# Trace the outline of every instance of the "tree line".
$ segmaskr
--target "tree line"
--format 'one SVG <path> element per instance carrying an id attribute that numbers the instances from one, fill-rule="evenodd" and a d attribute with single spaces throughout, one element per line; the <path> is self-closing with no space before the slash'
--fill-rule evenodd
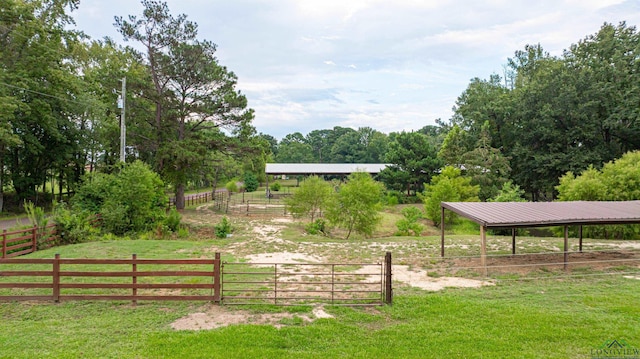
<path id="1" fill-rule="evenodd" d="M 559 56 L 551 56 L 540 44 L 528 45 L 508 59 L 502 75 L 493 74 L 487 79 L 474 78 L 456 101 L 453 116 L 447 121 L 437 120 L 435 126 L 425 126 L 416 131 L 385 134 L 368 127 L 353 129 L 338 127 L 332 129 L 312 131 L 305 136 L 297 132 L 287 135 L 279 142 L 267 135 L 262 135 L 270 144 L 275 162 L 367 162 L 388 163 L 393 165 L 379 175 L 389 189 L 403 190 L 410 194 L 420 192 L 445 165 L 457 168 L 479 188 L 478 199 L 488 200 L 498 195 L 505 184 L 510 183 L 522 189 L 530 201 L 557 199 L 559 179 L 568 172 L 577 174 L 589 168 L 600 169 L 607 163 L 619 158 L 625 153 L 640 149 L 640 35 L 635 27 L 623 22 L 617 25 L 605 23 L 597 32 L 572 45 Z"/>
<path id="2" fill-rule="evenodd" d="M 390 163 L 390 167 L 378 176 L 388 189 L 411 196 L 421 192 L 447 165 L 458 170 L 478 188 L 478 200 L 489 200 L 500 194 L 505 185 L 519 186 L 531 201 L 557 198 L 559 179 L 569 171 L 578 174 L 589 168 L 601 170 L 604 164 L 640 147 L 640 36 L 634 26 L 605 24 L 597 32 L 572 45 L 559 56 L 550 56 L 540 44 L 526 46 L 506 62 L 504 74 L 472 79 L 455 104 L 453 117 L 411 132 L 383 133 L 370 127 L 319 129 L 306 134 L 290 133 L 279 141 L 269 134 L 257 133 L 252 123 L 254 115 L 246 97 L 236 89 L 237 76 L 216 59 L 217 44 L 199 37 L 198 26 L 183 14 L 174 16 L 164 1 L 142 0 L 142 14 L 114 16 L 114 24 L 128 47 L 111 38 L 93 39 L 73 27 L 73 11 L 80 5 L 80 0 L 3 0 L 0 5 L 0 210 L 5 191 L 15 193 L 16 202 L 37 198 L 42 191 L 57 185 L 57 192 L 77 190 L 87 172 L 112 173 L 119 170 L 120 132 L 118 97 L 123 95 L 126 117 L 126 162 L 142 161 L 158 174 L 176 196 L 176 207 L 182 208 L 186 187 L 214 187 L 250 173 L 263 181 L 265 162 L 296 163 Z M 126 93 L 118 92 L 126 78 Z"/>
<path id="3" fill-rule="evenodd" d="M 16 202 L 38 199 L 39 193 L 56 185 L 58 192 L 75 192 L 86 172 L 110 173 L 119 170 L 120 150 L 120 121 L 119 96 L 126 110 L 126 162 L 143 161 L 159 174 L 175 193 L 177 208 L 183 208 L 185 185 L 195 182 L 210 185 L 219 178 L 260 167 L 256 162 L 264 161 L 268 145 L 257 137 L 252 122 L 254 116 L 245 96 L 236 89 L 237 76 L 217 61 L 215 43 L 198 37 L 198 26 L 184 15 L 173 16 L 165 2 L 143 0 L 144 11 L 139 15 L 115 16 L 114 25 L 130 46 L 122 46 L 111 38 L 93 39 L 74 28 L 72 13 L 80 4 L 80 0 L 4 0 L 0 5 L 0 203 L 6 190 L 15 193 Z M 119 93 L 122 81 L 126 81 L 125 93 Z"/>

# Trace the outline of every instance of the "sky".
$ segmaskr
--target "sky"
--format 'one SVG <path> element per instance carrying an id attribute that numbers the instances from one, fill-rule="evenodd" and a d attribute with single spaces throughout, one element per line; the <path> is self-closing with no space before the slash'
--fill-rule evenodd
<path id="1" fill-rule="evenodd" d="M 474 1 L 450 0 L 167 0 L 172 15 L 185 14 L 199 26 L 199 38 L 216 42 L 218 61 L 238 76 L 238 89 L 247 97 L 249 107 L 255 110 L 254 125 L 258 131 L 280 139 L 293 132 L 308 133 L 313 130 L 330 129 L 336 126 L 356 128 L 367 126 L 385 133 L 417 130 L 440 119 L 446 122 L 451 118 L 456 101 L 473 78 L 488 79 L 491 74 L 502 75 L 508 58 L 528 44 L 539 44 L 552 55 L 560 56 L 564 50 L 598 31 L 605 22 L 617 25 L 621 20 L 632 26 L 640 26 L 640 0 L 496 0 Z M 107 36 L 124 45 L 128 45 L 114 27 L 114 16 L 141 15 L 143 6 L 136 0 L 81 0 L 79 8 L 72 13 L 78 28 L 96 40 Z"/>

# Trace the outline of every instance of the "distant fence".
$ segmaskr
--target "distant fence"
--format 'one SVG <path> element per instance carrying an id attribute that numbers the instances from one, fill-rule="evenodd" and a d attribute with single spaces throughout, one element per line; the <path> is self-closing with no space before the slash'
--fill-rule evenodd
<path id="1" fill-rule="evenodd" d="M 213 200 L 214 196 L 209 192 L 204 193 L 200 193 L 196 194 L 185 195 L 185 206 L 191 206 L 200 204 L 207 203 Z M 168 210 L 176 207 L 175 197 L 171 197 L 168 201 Z"/>
<path id="2" fill-rule="evenodd" d="M 0 259 L 0 301 L 50 300 L 55 302 L 77 300 L 126 300 L 135 303 L 140 300 L 200 300 L 228 304 L 269 303 L 279 305 L 321 303 L 340 305 L 379 305 L 392 302 L 391 272 L 391 254 L 387 253 L 384 264 L 318 264 L 308 265 L 324 269 L 320 271 L 308 269 L 304 272 L 297 271 L 305 265 L 296 264 L 224 263 L 220 261 L 220 253 L 216 253 L 214 259 L 138 259 L 135 254 L 129 259 L 62 259 L 57 253 L 54 259 L 38 259 L 10 258 Z"/>
<path id="3" fill-rule="evenodd" d="M 284 199 L 290 196 L 290 193 L 276 193 L 272 192 L 269 196 L 264 192 L 244 192 L 238 193 L 220 192 L 216 192 L 214 202 L 214 209 L 220 212 L 230 214 L 250 216 L 278 216 L 287 215 Z"/>
<path id="4" fill-rule="evenodd" d="M 55 224 L 50 224 L 45 227 L 37 227 L 35 226 L 25 229 L 11 231 L 3 230 L 2 233 L 2 242 L 1 246 L 2 254 L 1 258 L 11 258 L 34 252 L 39 249 L 48 248 L 53 246 L 57 240 L 58 236 L 56 231 Z"/>

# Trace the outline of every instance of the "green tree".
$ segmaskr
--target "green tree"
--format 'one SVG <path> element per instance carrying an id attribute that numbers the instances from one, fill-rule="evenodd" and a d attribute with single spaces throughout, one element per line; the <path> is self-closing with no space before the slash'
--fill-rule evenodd
<path id="1" fill-rule="evenodd" d="M 496 196 L 488 200 L 491 202 L 527 202 L 523 197 L 524 195 L 524 191 L 520 189 L 519 185 L 512 184 L 514 183 L 510 181 L 506 181 L 508 182 L 503 183 L 502 187 Z"/>
<path id="2" fill-rule="evenodd" d="M 259 185 L 259 183 L 255 175 L 251 172 L 246 172 L 244 176 L 244 186 L 247 192 L 253 192 L 258 189 Z"/>
<path id="3" fill-rule="evenodd" d="M 438 176 L 434 176 L 430 184 L 425 184 L 425 189 L 422 197 L 424 202 L 426 216 L 433 221 L 436 226 L 440 225 L 441 217 L 441 202 L 475 202 L 479 201 L 478 194 L 479 190 L 479 186 L 471 184 L 471 179 L 461 175 L 461 170 L 447 165 Z M 456 216 L 450 211 L 446 211 L 445 216 L 445 223 L 454 223 Z"/>
<path id="4" fill-rule="evenodd" d="M 468 139 L 467 141 L 468 134 L 456 124 L 451 129 L 447 134 L 438 152 L 438 157 L 445 166 L 452 166 L 460 169 L 464 167 L 464 156 L 469 150 L 468 145 L 467 147 Z"/>
<path id="5" fill-rule="evenodd" d="M 388 188 L 396 190 L 407 190 L 407 195 L 411 195 L 411 191 L 416 193 L 422 190 L 424 183 L 428 183 L 431 179 L 431 177 L 440 167 L 441 162 L 437 157 L 437 151 L 426 136 L 418 132 L 402 132 L 391 136 L 384 162 L 391 164 L 378 175 L 380 179 Z"/>
<path id="6" fill-rule="evenodd" d="M 287 211 L 291 213 L 294 217 L 299 218 L 305 216 L 310 216 L 312 223 L 316 217 L 320 216 L 327 206 L 333 191 L 331 184 L 316 176 L 309 176 L 300 185 L 298 189 L 290 197 L 285 199 Z"/>
<path id="7" fill-rule="evenodd" d="M 217 137 L 225 137 L 222 128 L 238 137 L 251 135 L 253 111 L 246 109 L 247 103 L 246 98 L 234 89 L 238 80 L 235 75 L 219 64 L 215 56 L 216 45 L 210 41 L 197 39 L 197 24 L 187 20 L 186 15 L 172 16 L 166 3 L 148 0 L 143 0 L 144 11 L 141 17 L 131 16 L 126 20 L 122 17 L 116 17 L 116 26 L 125 39 L 137 41 L 145 47 L 147 63 L 153 84 L 153 92 L 149 93 L 154 103 L 155 115 L 152 127 L 155 133 L 150 139 L 149 149 L 155 154 L 155 168 L 174 184 L 176 198 L 176 208 L 184 209 L 184 192 L 189 173 L 201 166 L 209 151 L 222 151 L 229 142 L 219 141 Z M 204 135 L 209 130 L 217 130 L 219 135 L 213 138 Z"/>
<path id="8" fill-rule="evenodd" d="M 279 163 L 312 163 L 314 160 L 313 154 L 313 150 L 309 144 L 300 142 L 283 142 L 278 147 L 278 153 L 275 160 Z"/>
<path id="9" fill-rule="evenodd" d="M 74 49 L 79 43 L 78 32 L 67 30 L 72 21 L 67 12 L 76 9 L 79 2 L 75 0 L 47 1 L 27 1 L 7 0 L 0 3 L 0 78 L 3 85 L 0 91 L 0 110 L 3 116 L 0 122 L 0 149 L 2 178 L 6 169 L 19 199 L 34 199 L 37 205 L 36 189 L 44 184 L 50 175 L 55 173 L 60 184 L 67 184 L 69 188 L 80 179 L 84 166 L 81 146 L 83 131 L 77 120 L 82 117 L 88 106 L 83 100 L 83 86 L 73 59 Z"/>
<path id="10" fill-rule="evenodd" d="M 509 161 L 503 155 L 499 149 L 491 147 L 491 139 L 489 131 L 489 123 L 487 121 L 482 128 L 475 148 L 462 156 L 462 162 L 464 165 L 464 171 L 466 176 L 471 178 L 473 184 L 478 185 L 480 189 L 478 195 L 481 201 L 485 201 L 497 195 L 502 185 L 508 181 L 510 170 Z"/>
<path id="11" fill-rule="evenodd" d="M 350 175 L 347 182 L 341 186 L 335 195 L 327 211 L 327 217 L 331 223 L 337 226 L 341 226 L 347 229 L 346 239 L 348 239 L 353 231 L 366 236 L 371 236 L 376 227 L 380 222 L 382 218 L 379 212 L 383 190 L 383 185 L 373 180 L 369 174 L 361 172 L 355 172 Z"/>

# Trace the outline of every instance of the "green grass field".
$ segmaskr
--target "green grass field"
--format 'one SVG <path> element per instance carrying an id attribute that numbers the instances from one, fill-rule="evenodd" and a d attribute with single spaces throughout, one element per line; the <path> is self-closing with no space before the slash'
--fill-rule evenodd
<path id="1" fill-rule="evenodd" d="M 291 313 L 294 319 L 282 319 L 282 327 L 251 322 L 208 330 L 173 330 L 170 324 L 186 315 L 208 311 L 213 304 L 197 302 L 141 302 L 134 306 L 129 302 L 22 302 L 0 303 L 0 358 L 352 358 L 591 358 L 594 350 L 611 340 L 623 340 L 631 347 L 640 349 L 640 280 L 621 273 L 635 272 L 638 277 L 638 265 L 627 265 L 620 268 L 599 269 L 589 268 L 567 274 L 561 271 L 538 270 L 538 279 L 526 280 L 532 275 L 491 275 L 495 285 L 478 288 L 451 288 L 436 292 L 425 291 L 400 284 L 394 286 L 394 302 L 392 306 L 357 308 L 324 306 L 324 310 L 334 317 L 306 322 L 298 317 L 313 316 L 311 306 L 279 307 L 265 305 L 245 307 L 223 306 L 224 311 L 231 314 L 247 310 L 252 313 Z M 393 245 L 396 262 L 427 268 L 431 262 L 419 260 L 437 254 L 437 237 L 384 237 L 373 239 L 342 240 L 300 235 L 300 225 L 294 223 L 284 224 L 280 232 L 285 240 L 271 242 L 251 230 L 256 227 L 275 224 L 266 220 L 234 219 L 235 236 L 222 240 L 203 238 L 197 231 L 205 232 L 205 220 L 210 214 L 193 212 L 185 216 L 199 224 L 191 240 L 128 240 L 86 243 L 49 249 L 26 256 L 33 258 L 51 258 L 58 252 L 64 258 L 129 258 L 133 252 L 140 258 L 192 258 L 213 257 L 213 251 L 221 251 L 225 260 L 233 261 L 249 253 L 286 251 L 304 251 L 327 258 L 374 260 L 378 254 L 356 249 Z M 522 238 L 520 243 L 525 250 L 538 251 L 540 239 Z M 466 245 L 476 243 L 473 235 L 455 239 Z M 455 254 L 474 254 L 474 248 L 465 251 L 458 247 Z M 493 238 L 494 242 L 508 244 L 510 238 Z M 557 239 L 546 239 L 549 246 L 556 246 Z"/>

